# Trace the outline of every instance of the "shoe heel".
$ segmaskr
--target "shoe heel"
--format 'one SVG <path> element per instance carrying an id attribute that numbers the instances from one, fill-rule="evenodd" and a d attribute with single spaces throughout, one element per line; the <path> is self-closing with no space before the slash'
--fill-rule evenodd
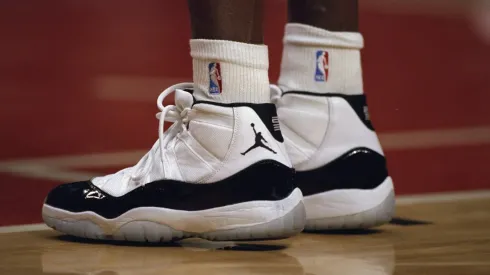
<path id="1" fill-rule="evenodd" d="M 388 176 L 383 183 L 375 189 L 371 190 L 336 190 L 305 197 L 304 200 L 308 218 L 305 226 L 305 231 L 331 230 L 342 229 L 365 229 L 381 225 L 389 222 L 393 216 L 395 211 L 395 197 L 392 179 Z M 329 216 L 325 217 L 325 213 L 329 213 Z"/>
<path id="2" fill-rule="evenodd" d="M 283 239 L 296 235 L 303 231 L 306 221 L 305 206 L 301 200 L 292 210 L 283 216 L 269 222 L 226 230 L 202 233 L 199 237 L 213 241 L 225 241 L 232 240 L 236 241 L 243 240 L 260 240 Z"/>

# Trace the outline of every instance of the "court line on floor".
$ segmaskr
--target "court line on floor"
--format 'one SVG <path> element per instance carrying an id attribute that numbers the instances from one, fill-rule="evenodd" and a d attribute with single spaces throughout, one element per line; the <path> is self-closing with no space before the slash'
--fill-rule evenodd
<path id="1" fill-rule="evenodd" d="M 428 203 L 437 203 L 457 201 L 463 200 L 482 199 L 490 198 L 490 190 L 473 190 L 471 191 L 445 192 L 424 194 L 408 195 L 397 196 L 396 201 L 397 205 L 408 205 Z"/>
<path id="2" fill-rule="evenodd" d="M 439 129 L 427 130 L 411 131 L 387 133 L 380 133 L 379 138 L 384 150 L 388 151 L 397 150 L 420 149 L 447 147 L 461 145 L 475 145 L 490 144 L 490 127 L 486 126 L 482 126 L 480 127 L 472 127 L 448 129 Z"/>
<path id="3" fill-rule="evenodd" d="M 452 129 L 426 130 L 388 133 L 381 133 L 379 137 L 383 146 L 386 151 L 398 150 L 421 149 L 430 149 L 439 147 L 443 147 L 475 145 L 481 145 L 490 144 L 490 127 L 486 126 L 478 127 Z M 61 167 L 81 167 L 85 168 L 126 165 L 136 161 L 145 154 L 148 150 L 129 150 L 116 152 L 58 156 L 52 157 L 38 157 L 14 160 L 0 161 L 0 168 L 9 169 L 14 166 L 19 165 L 41 165 Z"/>
<path id="4" fill-rule="evenodd" d="M 83 172 L 75 170 L 78 168 L 89 168 L 122 167 L 132 165 L 138 161 L 147 151 L 145 150 L 129 150 L 117 152 L 73 155 L 19 159 L 15 160 L 0 161 L 0 172 L 4 172 L 21 176 L 23 177 L 58 181 L 63 182 L 91 178 L 98 175 L 97 173 Z M 479 145 L 490 144 L 490 127 L 483 126 L 468 128 L 414 131 L 387 133 L 383 133 L 379 135 L 385 151 L 420 149 L 428 149 L 442 147 Z"/>
<path id="5" fill-rule="evenodd" d="M 42 223 L 37 223 L 39 224 L 16 225 L 12 226 L 0 226 L 0 234 L 5 233 L 11 233 L 26 232 L 39 231 L 51 229 L 48 226 Z"/>
<path id="6" fill-rule="evenodd" d="M 384 150 L 388 151 L 397 150 L 422 149 L 427 149 L 441 147 L 448 147 L 458 145 L 462 146 L 471 145 L 479 145 L 490 144 L 490 127 L 485 126 L 474 127 L 451 129 L 426 130 L 384 133 L 378 134 Z M 137 160 L 145 154 L 148 150 L 130 150 L 126 151 L 75 155 L 70 155 L 50 157 L 43 157 L 22 159 L 5 161 L 0 161 L 0 166 L 9 166 L 25 164 L 39 164 L 61 167 L 82 167 L 86 168 L 95 167 L 125 165 Z"/>
<path id="7" fill-rule="evenodd" d="M 78 168 L 97 168 L 111 166 L 125 165 L 141 158 L 149 151 L 147 150 L 128 150 L 126 151 L 121 151 L 102 153 L 98 153 L 75 155 L 66 155 L 50 157 L 44 157 L 19 159 L 8 161 L 0 161 L 0 167 L 12 167 L 16 165 L 28 164 L 32 165 L 47 166 L 65 167 Z"/>
<path id="8" fill-rule="evenodd" d="M 428 194 L 416 195 L 409 195 L 397 196 L 396 200 L 398 205 L 408 205 L 430 203 L 452 202 L 464 200 L 481 199 L 490 198 L 490 190 L 479 190 L 475 191 L 449 192 Z M 41 223 L 37 224 L 18 225 L 10 226 L 0 226 L 0 233 L 7 233 L 26 232 L 46 230 L 50 228 L 44 224 Z"/>
<path id="9" fill-rule="evenodd" d="M 48 180 L 60 182 L 68 182 L 77 181 L 81 179 L 88 179 L 101 175 L 98 173 L 86 172 L 82 171 L 78 171 L 74 169 L 63 167 L 40 165 L 29 163 L 24 164 L 16 165 L 0 165 L 0 172 L 7 172 L 7 173 L 25 178 L 31 178 L 35 179 Z"/>
<path id="10" fill-rule="evenodd" d="M 86 169 L 94 168 L 119 167 L 133 165 L 147 152 L 144 150 L 134 150 L 130 151 L 78 155 L 21 159 L 9 161 L 0 162 L 0 172 L 7 173 L 27 178 L 47 180 L 51 180 L 61 182 L 69 182 L 92 178 L 101 175 L 98 173 L 79 171 L 77 169 L 82 168 Z"/>

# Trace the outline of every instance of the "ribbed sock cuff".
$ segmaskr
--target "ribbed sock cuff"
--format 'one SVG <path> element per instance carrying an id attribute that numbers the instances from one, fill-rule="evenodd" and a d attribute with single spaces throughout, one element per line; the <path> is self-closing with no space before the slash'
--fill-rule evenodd
<path id="1" fill-rule="evenodd" d="M 268 48 L 264 45 L 258 45 L 222 40 L 190 39 L 191 54 L 193 61 L 193 77 L 195 85 L 195 89 L 194 96 L 199 100 L 207 100 L 226 103 L 239 102 L 262 103 L 270 102 L 270 97 L 268 73 L 269 62 L 268 61 Z"/>

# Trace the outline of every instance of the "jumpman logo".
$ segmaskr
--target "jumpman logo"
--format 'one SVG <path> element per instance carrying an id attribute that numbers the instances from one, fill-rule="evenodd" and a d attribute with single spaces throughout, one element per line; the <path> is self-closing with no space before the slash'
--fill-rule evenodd
<path id="1" fill-rule="evenodd" d="M 255 144 L 250 147 L 249 149 L 242 153 L 240 154 L 244 155 L 251 151 L 252 150 L 258 147 L 261 147 L 270 151 L 275 154 L 277 153 L 262 142 L 263 141 L 267 143 L 268 143 L 263 137 L 261 132 L 257 132 L 254 127 L 255 126 L 254 123 L 251 123 L 251 127 L 252 127 L 255 134 Z"/>

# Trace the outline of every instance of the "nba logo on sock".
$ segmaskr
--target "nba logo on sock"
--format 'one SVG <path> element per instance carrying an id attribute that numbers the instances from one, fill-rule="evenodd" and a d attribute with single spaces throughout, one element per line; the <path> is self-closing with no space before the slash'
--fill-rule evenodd
<path id="1" fill-rule="evenodd" d="M 213 95 L 220 94 L 221 94 L 222 90 L 222 83 L 221 72 L 220 63 L 216 62 L 215 62 L 208 64 L 209 74 L 209 78 L 210 82 L 209 89 L 209 93 Z"/>
<path id="2" fill-rule="evenodd" d="M 324 51 L 320 50 L 316 52 L 316 64 L 315 77 L 315 81 L 320 82 L 326 82 L 328 77 L 329 61 L 329 55 L 327 51 Z"/>

